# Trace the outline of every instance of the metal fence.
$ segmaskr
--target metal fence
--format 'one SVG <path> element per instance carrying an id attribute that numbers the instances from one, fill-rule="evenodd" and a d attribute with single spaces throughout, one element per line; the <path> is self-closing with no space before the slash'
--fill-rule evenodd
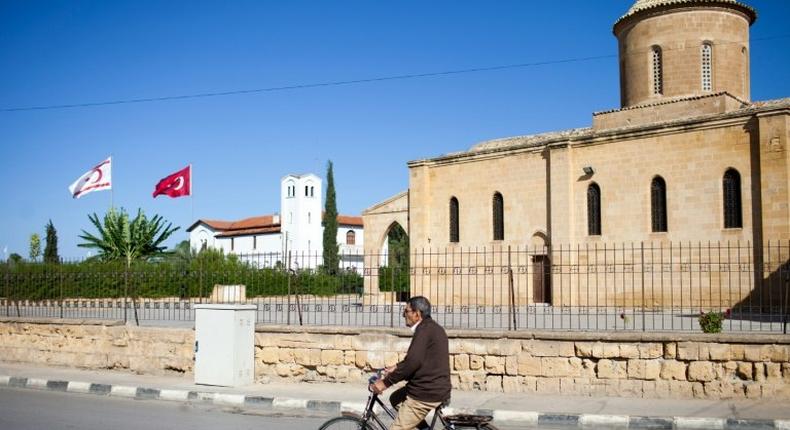
<path id="1" fill-rule="evenodd" d="M 433 249 L 412 249 L 408 258 L 384 253 L 344 256 L 337 270 L 327 273 L 320 255 L 305 253 L 248 255 L 174 262 L 166 260 L 126 268 L 88 261 L 49 265 L 6 262 L 1 266 L 0 316 L 121 319 L 145 324 L 192 325 L 195 304 L 222 301 L 257 305 L 257 322 L 269 324 L 369 326 L 399 327 L 405 299 L 422 294 L 433 302 L 433 317 L 448 328 L 515 330 L 668 331 L 700 331 L 699 314 L 712 312 L 724 314 L 723 331 L 787 333 L 790 311 L 790 241 L 772 241 L 758 247 L 749 242 L 715 243 L 651 243 L 605 244 L 547 247 L 516 246 Z M 342 261 L 355 262 L 343 268 Z"/>

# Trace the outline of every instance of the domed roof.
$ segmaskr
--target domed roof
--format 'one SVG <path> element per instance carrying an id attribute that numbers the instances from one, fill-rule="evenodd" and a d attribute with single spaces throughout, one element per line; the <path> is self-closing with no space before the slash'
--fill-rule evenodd
<path id="1" fill-rule="evenodd" d="M 719 6 L 732 7 L 741 11 L 747 15 L 751 24 L 756 20 L 757 16 L 756 10 L 745 3 L 735 0 L 636 0 L 626 14 L 619 18 L 615 24 L 616 26 L 625 20 L 642 12 L 662 7 L 685 6 Z"/>

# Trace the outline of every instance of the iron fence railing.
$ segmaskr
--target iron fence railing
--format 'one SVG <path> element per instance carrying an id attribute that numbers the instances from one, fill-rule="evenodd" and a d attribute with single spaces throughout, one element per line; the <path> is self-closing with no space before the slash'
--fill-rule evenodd
<path id="1" fill-rule="evenodd" d="M 126 267 L 92 260 L 49 265 L 21 262 L 0 264 L 0 316 L 119 319 L 149 324 L 192 324 L 195 304 L 223 301 L 258 305 L 257 319 L 259 323 L 399 327 L 405 299 L 422 294 L 432 301 L 434 319 L 451 328 L 515 330 L 527 329 L 574 330 L 699 331 L 699 313 L 725 312 L 724 331 L 787 333 L 790 312 L 790 241 L 772 241 L 759 246 L 746 242 L 720 243 L 655 243 L 601 244 L 551 247 L 509 246 L 433 249 L 412 249 L 408 259 L 383 253 L 341 255 L 336 271 L 325 268 L 322 256 L 314 253 L 262 254 L 165 259 Z"/>

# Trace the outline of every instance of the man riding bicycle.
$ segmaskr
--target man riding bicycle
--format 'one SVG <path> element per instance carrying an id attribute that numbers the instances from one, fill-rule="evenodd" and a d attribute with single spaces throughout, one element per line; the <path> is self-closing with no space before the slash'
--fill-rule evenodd
<path id="1" fill-rule="evenodd" d="M 429 412 L 450 399 L 451 389 L 448 340 L 445 330 L 431 318 L 431 305 L 427 298 L 420 296 L 409 298 L 403 313 L 406 325 L 412 330 L 413 336 L 405 359 L 396 365 L 386 369 L 384 377 L 371 384 L 369 389 L 379 395 L 389 387 L 406 379 L 406 385 L 391 394 L 390 401 L 398 411 L 397 417 L 389 430 L 408 430 L 429 428 L 424 419 Z"/>

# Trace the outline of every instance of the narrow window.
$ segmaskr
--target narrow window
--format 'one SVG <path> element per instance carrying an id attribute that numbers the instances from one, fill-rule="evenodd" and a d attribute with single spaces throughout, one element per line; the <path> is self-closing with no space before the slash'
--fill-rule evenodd
<path id="1" fill-rule="evenodd" d="M 305 197 L 308 197 L 309 195 L 309 187 L 307 186 L 305 186 Z"/>
<path id="2" fill-rule="evenodd" d="M 652 49 L 652 59 L 653 81 L 653 95 L 660 95 L 663 93 L 662 60 L 662 53 L 660 47 L 654 46 Z"/>
<path id="3" fill-rule="evenodd" d="M 235 238 L 231 238 L 231 251 L 234 251 L 235 249 Z"/>
<path id="4" fill-rule="evenodd" d="M 724 219 L 724 228 L 742 228 L 743 225 L 742 220 L 741 182 L 740 175 L 735 169 L 730 169 L 725 172 L 723 179 Z"/>
<path id="5" fill-rule="evenodd" d="M 312 185 L 310 188 L 310 197 L 314 197 L 314 188 Z"/>
<path id="6" fill-rule="evenodd" d="M 493 211 L 493 240 L 504 240 L 504 209 L 503 196 L 498 192 L 496 192 L 493 197 L 492 205 Z"/>
<path id="7" fill-rule="evenodd" d="M 253 236 L 253 248 L 254 250 L 257 249 L 257 236 Z"/>
<path id="8" fill-rule="evenodd" d="M 456 243 L 459 242 L 459 204 L 457 198 L 453 197 L 450 200 L 450 209 L 449 217 L 450 223 L 450 230 L 449 234 L 450 238 L 450 242 Z"/>
<path id="9" fill-rule="evenodd" d="M 702 91 L 712 91 L 712 45 L 709 43 L 704 43 L 701 49 Z"/>
<path id="10" fill-rule="evenodd" d="M 355 232 L 352 230 L 348 230 L 346 234 L 346 244 L 349 245 L 355 245 Z"/>
<path id="11" fill-rule="evenodd" d="M 662 177 L 656 175 L 651 184 L 651 207 L 652 229 L 653 232 L 667 232 L 667 215 L 666 184 Z"/>
<path id="12" fill-rule="evenodd" d="M 588 235 L 592 236 L 597 235 L 601 235 L 601 192 L 599 186 L 594 183 L 588 187 L 587 194 L 588 225 Z"/>

